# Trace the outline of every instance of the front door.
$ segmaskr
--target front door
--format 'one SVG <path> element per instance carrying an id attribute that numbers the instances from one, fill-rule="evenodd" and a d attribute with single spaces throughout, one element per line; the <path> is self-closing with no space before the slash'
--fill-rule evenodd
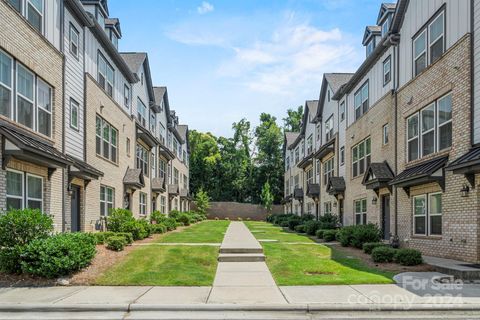
<path id="1" fill-rule="evenodd" d="M 344 201 L 343 199 L 339 199 L 338 201 L 339 211 L 339 216 L 338 214 L 340 224 L 343 226 L 344 207 Z"/>
<path id="2" fill-rule="evenodd" d="M 390 239 L 390 196 L 386 195 L 387 196 L 382 196 L 382 225 L 383 237 L 386 241 Z"/>
<path id="3" fill-rule="evenodd" d="M 80 187 L 76 186 L 72 186 L 71 201 L 71 231 L 74 232 L 79 232 L 80 230 Z"/>

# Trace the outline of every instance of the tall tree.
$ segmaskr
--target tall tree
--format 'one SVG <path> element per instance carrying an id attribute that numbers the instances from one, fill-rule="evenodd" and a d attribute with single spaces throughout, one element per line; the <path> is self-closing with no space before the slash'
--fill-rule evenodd
<path id="1" fill-rule="evenodd" d="M 189 131 L 190 157 L 190 187 L 193 194 L 197 193 L 201 188 L 210 194 L 215 187 L 216 183 L 215 178 L 217 163 L 220 162 L 221 158 L 216 138 L 210 133 L 202 133 L 195 130 Z"/>
<path id="2" fill-rule="evenodd" d="M 287 117 L 282 119 L 284 122 L 284 131 L 289 132 L 299 132 L 301 128 L 301 124 L 303 116 L 303 106 L 299 106 L 298 105 L 297 110 L 292 109 L 288 109 L 287 112 Z"/>

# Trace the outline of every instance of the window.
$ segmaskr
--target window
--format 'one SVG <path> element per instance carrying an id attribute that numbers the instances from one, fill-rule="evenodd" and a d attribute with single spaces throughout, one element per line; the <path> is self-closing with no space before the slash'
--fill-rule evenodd
<path id="1" fill-rule="evenodd" d="M 178 199 L 175 198 L 174 201 L 174 210 L 178 210 Z"/>
<path id="2" fill-rule="evenodd" d="M 156 170 L 155 155 L 153 151 L 151 154 L 150 165 L 151 163 L 151 177 L 154 178 L 156 174 Z"/>
<path id="3" fill-rule="evenodd" d="M 21 65 L 17 65 L 17 121 L 22 124 L 34 130 L 34 75 L 29 71 Z"/>
<path id="4" fill-rule="evenodd" d="M 287 171 L 290 167 L 290 160 L 288 156 L 287 155 L 285 162 L 285 170 Z"/>
<path id="5" fill-rule="evenodd" d="M 117 164 L 118 140 L 118 131 L 112 126 L 107 122 L 97 115 L 96 120 L 96 153 L 100 156 Z"/>
<path id="6" fill-rule="evenodd" d="M 130 107 L 130 88 L 129 86 L 125 84 L 124 87 L 124 105 L 128 110 Z"/>
<path id="7" fill-rule="evenodd" d="M 321 136 L 321 125 L 319 122 L 316 126 L 316 141 L 321 142 L 320 140 Z"/>
<path id="8" fill-rule="evenodd" d="M 294 178 L 294 188 L 297 189 L 299 188 L 299 175 L 297 174 Z"/>
<path id="9" fill-rule="evenodd" d="M 17 11 L 21 13 L 22 11 L 22 1 L 24 0 L 8 0 L 8 1 Z"/>
<path id="10" fill-rule="evenodd" d="M 114 79 L 114 70 L 111 66 L 106 60 L 103 55 L 99 52 L 98 55 L 98 80 L 100 87 L 102 87 L 107 93 L 110 97 L 113 97 Z"/>
<path id="11" fill-rule="evenodd" d="M 331 141 L 329 140 L 333 138 L 334 122 L 333 115 L 332 115 L 326 120 L 325 125 L 325 136 L 326 142 Z"/>
<path id="12" fill-rule="evenodd" d="M 183 185 L 184 189 L 188 190 L 188 178 L 184 173 L 183 178 Z"/>
<path id="13" fill-rule="evenodd" d="M 26 202 L 28 208 L 38 209 L 42 210 L 43 206 L 43 178 L 31 174 L 27 174 L 27 181 L 26 185 L 27 189 L 26 192 Z"/>
<path id="14" fill-rule="evenodd" d="M 327 99 L 329 103 L 331 99 L 330 95 L 330 91 L 331 90 L 327 89 Z"/>
<path id="15" fill-rule="evenodd" d="M 137 144 L 136 149 L 136 168 L 142 170 L 142 174 L 146 176 L 148 176 L 149 165 L 148 162 L 149 162 L 148 155 L 148 151 L 146 148 L 139 144 Z"/>
<path id="16" fill-rule="evenodd" d="M 143 192 L 140 192 L 139 195 L 139 214 L 142 215 L 146 215 L 147 213 L 147 194 Z"/>
<path id="17" fill-rule="evenodd" d="M 30 23 L 38 32 L 43 33 L 43 0 L 27 0 L 26 15 L 27 19 Z"/>
<path id="18" fill-rule="evenodd" d="M 367 57 L 374 51 L 375 47 L 375 43 L 374 39 L 373 39 L 369 41 L 366 46 L 366 55 Z"/>
<path id="19" fill-rule="evenodd" d="M 324 205 L 324 214 L 332 214 L 332 202 L 325 202 Z"/>
<path id="20" fill-rule="evenodd" d="M 320 161 L 318 158 L 316 161 L 316 175 L 319 175 L 320 173 Z"/>
<path id="21" fill-rule="evenodd" d="M 313 183 L 313 168 L 311 168 L 306 171 L 306 179 L 307 185 Z"/>
<path id="22" fill-rule="evenodd" d="M 383 84 L 384 86 L 390 82 L 391 80 L 391 56 L 390 56 L 386 58 L 386 59 L 383 63 Z"/>
<path id="23" fill-rule="evenodd" d="M 37 79 L 37 113 L 36 117 L 37 121 L 37 131 L 47 136 L 51 136 L 51 127 L 52 107 L 51 103 L 52 99 L 51 89 L 46 83 L 39 79 Z"/>
<path id="24" fill-rule="evenodd" d="M 285 193 L 286 195 L 289 194 L 290 187 L 289 180 L 290 179 L 286 178 L 285 183 Z"/>
<path id="25" fill-rule="evenodd" d="M 299 148 L 298 146 L 295 150 L 295 163 L 296 165 L 299 161 Z"/>
<path id="26" fill-rule="evenodd" d="M 159 135 L 160 141 L 164 146 L 165 142 L 165 128 L 163 124 L 161 123 L 160 122 L 159 129 Z"/>
<path id="27" fill-rule="evenodd" d="M 70 23 L 69 30 L 69 48 L 70 52 L 74 57 L 78 58 L 79 50 L 79 33 L 75 27 L 71 24 Z"/>
<path id="28" fill-rule="evenodd" d="M 183 151 L 182 160 L 184 163 L 188 165 L 188 161 L 186 151 Z"/>
<path id="29" fill-rule="evenodd" d="M 345 159 L 345 148 L 343 145 L 340 149 L 340 165 L 344 165 Z"/>
<path id="30" fill-rule="evenodd" d="M 166 162 L 163 160 L 159 160 L 159 177 L 164 178 L 166 178 Z"/>
<path id="31" fill-rule="evenodd" d="M 128 157 L 130 157 L 131 153 L 131 143 L 129 138 L 127 136 L 126 141 L 126 152 Z"/>
<path id="32" fill-rule="evenodd" d="M 345 120 L 345 103 L 343 100 L 340 105 L 340 121 L 343 122 L 341 121 Z"/>
<path id="33" fill-rule="evenodd" d="M 371 142 L 370 137 L 364 140 L 352 148 L 352 172 L 353 178 L 363 174 L 370 163 L 371 159 Z"/>
<path id="34" fill-rule="evenodd" d="M 7 170 L 6 175 L 6 210 L 15 209 L 23 209 L 24 205 L 24 176 L 23 172 L 14 171 L 10 170 Z"/>
<path id="35" fill-rule="evenodd" d="M 117 37 L 113 32 L 112 30 L 111 34 L 111 38 L 110 36 L 112 44 L 114 45 L 117 50 L 118 50 L 118 39 Z"/>
<path id="36" fill-rule="evenodd" d="M 71 99 L 70 100 L 70 127 L 77 130 L 79 129 L 78 124 L 79 105 L 75 100 Z"/>
<path id="37" fill-rule="evenodd" d="M 0 51 L 0 114 L 7 117 L 11 118 L 11 113 L 13 102 L 12 98 L 13 80 L 13 60 L 7 55 Z"/>
<path id="38" fill-rule="evenodd" d="M 355 220 L 355 224 L 357 225 L 366 224 L 367 222 L 367 201 L 365 197 L 364 199 L 356 200 L 354 202 Z"/>
<path id="39" fill-rule="evenodd" d="M 177 185 L 179 184 L 179 172 L 177 168 L 174 168 L 174 184 Z"/>
<path id="40" fill-rule="evenodd" d="M 436 235 L 434 236 L 442 235 L 442 193 L 432 193 L 430 194 L 426 194 L 413 197 L 414 233 L 416 235 Z"/>
<path id="41" fill-rule="evenodd" d="M 382 129 L 383 133 L 383 145 L 384 145 L 388 144 L 389 140 L 389 129 L 388 124 L 385 124 Z"/>
<path id="42" fill-rule="evenodd" d="M 173 150 L 177 156 L 178 158 L 178 142 L 176 138 L 173 138 Z"/>
<path id="43" fill-rule="evenodd" d="M 323 166 L 324 184 L 325 185 L 327 185 L 328 181 L 329 178 L 333 176 L 334 170 L 334 158 L 332 158 L 324 162 Z"/>
<path id="44" fill-rule="evenodd" d="M 160 212 L 163 214 L 167 213 L 166 212 L 166 200 L 165 196 L 160 196 Z"/>
<path id="45" fill-rule="evenodd" d="M 307 205 L 306 211 L 308 211 L 305 213 L 309 214 L 312 214 L 313 203 L 312 202 L 308 202 Z"/>
<path id="46" fill-rule="evenodd" d="M 388 34 L 390 23 L 390 17 L 386 17 L 388 18 L 385 20 L 381 26 L 381 36 L 383 37 Z"/>
<path id="47" fill-rule="evenodd" d="M 103 216 L 108 216 L 114 206 L 114 189 L 110 187 L 104 186 L 100 186 L 100 215 Z"/>
<path id="48" fill-rule="evenodd" d="M 105 28 L 105 17 L 101 11 L 99 10 L 97 10 L 97 20 L 100 25 L 104 30 Z"/>
<path id="49" fill-rule="evenodd" d="M 445 14 L 443 10 L 428 24 L 427 24 L 413 40 L 414 72 L 415 76 L 424 70 L 428 65 L 433 63 L 441 57 L 445 50 Z"/>
<path id="50" fill-rule="evenodd" d="M 407 120 L 407 136 L 408 162 L 422 157 L 451 147 L 452 143 L 452 99 L 451 94 L 447 94 L 411 116 Z"/>
<path id="51" fill-rule="evenodd" d="M 355 111 L 355 119 L 356 119 L 360 118 L 363 114 L 367 112 L 369 107 L 369 85 L 368 81 L 355 93 L 354 97 Z"/>
<path id="52" fill-rule="evenodd" d="M 308 155 L 312 153 L 313 151 L 313 137 L 311 134 L 307 139 L 307 153 Z"/>
<path id="53" fill-rule="evenodd" d="M 150 131 L 154 134 L 152 135 L 156 136 L 156 117 L 155 113 L 151 112 L 150 115 Z"/>
<path id="54" fill-rule="evenodd" d="M 147 108 L 144 103 L 139 99 L 141 98 L 137 98 L 137 117 L 142 126 L 146 127 L 147 115 Z"/>

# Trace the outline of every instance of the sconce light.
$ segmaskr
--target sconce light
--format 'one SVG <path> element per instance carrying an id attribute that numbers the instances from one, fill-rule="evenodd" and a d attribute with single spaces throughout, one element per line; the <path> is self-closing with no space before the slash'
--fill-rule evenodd
<path id="1" fill-rule="evenodd" d="M 372 205 L 376 205 L 377 203 L 377 197 L 373 197 L 372 200 Z"/>
<path id="2" fill-rule="evenodd" d="M 70 197 L 73 193 L 72 187 L 71 183 L 68 183 L 67 188 L 67 192 Z"/>
<path id="3" fill-rule="evenodd" d="M 465 184 L 464 184 L 461 190 L 460 190 L 462 198 L 463 197 L 468 197 L 469 192 L 470 190 L 469 191 L 469 186 Z"/>

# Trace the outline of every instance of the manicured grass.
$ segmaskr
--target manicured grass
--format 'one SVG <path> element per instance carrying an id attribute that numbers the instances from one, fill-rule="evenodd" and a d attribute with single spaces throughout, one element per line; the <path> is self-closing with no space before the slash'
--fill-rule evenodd
<path id="1" fill-rule="evenodd" d="M 292 232 L 288 232 L 284 231 L 281 227 L 274 226 L 271 224 L 263 222 L 259 222 L 247 221 L 245 223 L 254 236 L 258 239 L 278 240 L 278 242 L 303 242 L 314 243 L 311 239 L 305 236 Z"/>
<path id="2" fill-rule="evenodd" d="M 209 286 L 213 284 L 217 264 L 218 248 L 206 246 L 164 246 L 153 245 L 147 246 L 139 247 L 129 253 L 125 260 L 118 264 L 98 278 L 95 284 L 100 285 L 141 285 L 174 286 Z"/>
<path id="3" fill-rule="evenodd" d="M 316 244 L 306 236 L 297 234 L 293 234 L 283 231 L 282 228 L 265 228 L 265 233 L 253 233 L 259 239 L 276 239 L 280 242 L 263 242 L 262 244 L 267 260 L 267 264 L 275 280 L 278 285 L 339 285 L 362 284 L 380 284 L 393 283 L 392 278 L 394 274 L 389 272 L 382 271 L 368 267 L 359 259 L 347 256 L 342 253 L 324 245 Z M 255 222 L 255 223 L 246 223 L 251 230 L 258 230 L 263 226 L 272 226 L 271 224 Z M 285 242 L 304 242 L 304 244 L 288 244 Z"/>
<path id="4" fill-rule="evenodd" d="M 160 243 L 220 243 L 223 241 L 224 235 L 229 224 L 229 221 L 215 220 L 207 220 L 209 221 L 204 221 L 189 227 L 179 232 L 173 232 L 167 233 L 158 238 L 155 242 Z"/>

